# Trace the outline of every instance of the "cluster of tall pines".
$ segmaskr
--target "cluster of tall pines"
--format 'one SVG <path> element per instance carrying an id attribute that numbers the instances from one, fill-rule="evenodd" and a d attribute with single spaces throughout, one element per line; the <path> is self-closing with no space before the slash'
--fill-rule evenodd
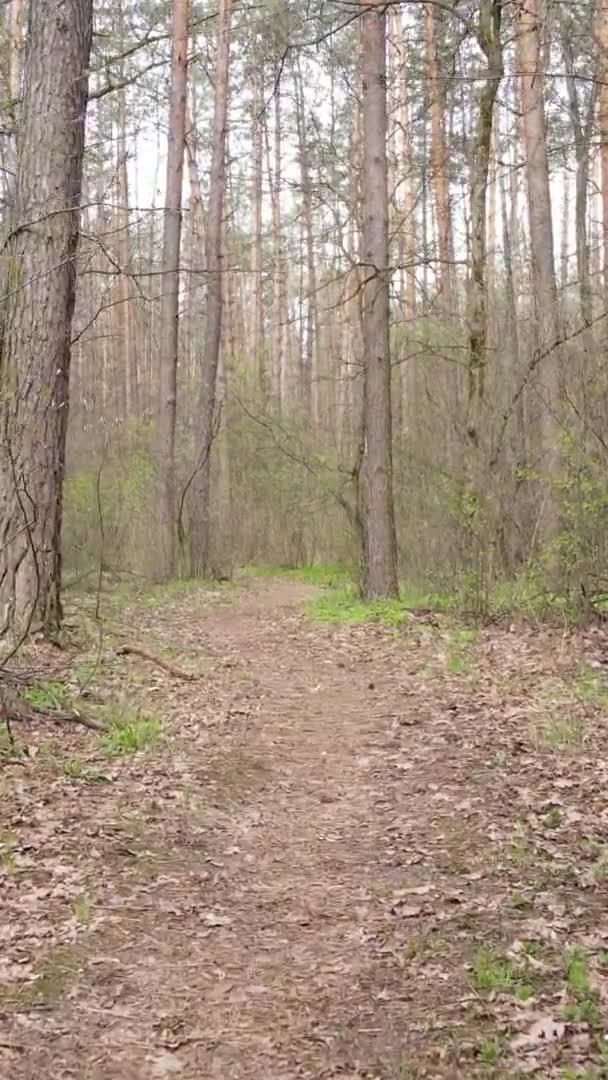
<path id="1" fill-rule="evenodd" d="M 59 631 L 65 576 L 130 572 L 157 579 L 224 574 L 245 563 L 298 564 L 331 559 L 356 565 L 364 597 L 394 596 L 405 578 L 454 591 L 480 611 L 493 604 L 600 605 L 608 576 L 605 545 L 608 493 L 608 0 L 419 0 L 406 2 L 294 0 L 9 0 L 1 6 L 0 71 L 2 219 L 0 322 L 0 636 Z"/>

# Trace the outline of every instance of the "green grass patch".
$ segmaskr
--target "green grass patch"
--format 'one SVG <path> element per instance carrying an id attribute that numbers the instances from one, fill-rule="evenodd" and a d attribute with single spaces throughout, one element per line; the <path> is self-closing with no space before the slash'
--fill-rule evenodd
<path id="1" fill-rule="evenodd" d="M 596 1069 L 586 1070 L 581 1070 L 574 1068 L 565 1068 L 560 1075 L 561 1080 L 600 1080 L 606 1074 L 600 1073 Z"/>
<path id="2" fill-rule="evenodd" d="M 7 874 L 12 874 L 15 869 L 15 859 L 14 854 L 16 847 L 16 838 L 14 834 L 8 830 L 0 834 L 0 868 Z"/>
<path id="3" fill-rule="evenodd" d="M 152 608 L 177 601 L 187 597 L 197 596 L 202 599 L 207 594 L 216 594 L 220 591 L 225 592 L 235 588 L 234 581 L 220 581 L 209 579 L 183 577 L 161 582 L 146 580 L 139 582 L 123 582 L 112 587 L 110 592 L 104 594 L 103 600 L 113 610 L 121 610 L 132 603 L 145 608 Z"/>
<path id="4" fill-rule="evenodd" d="M 74 917 L 78 924 L 84 927 L 90 923 L 92 916 L 92 906 L 90 900 L 85 894 L 81 894 L 72 901 L 71 906 Z"/>
<path id="5" fill-rule="evenodd" d="M 327 587 L 351 584 L 353 577 L 351 571 L 345 566 L 338 563 L 330 564 L 315 564 L 299 567 L 263 565 L 245 567 L 243 572 L 248 576 L 267 578 L 285 577 L 308 584 Z"/>
<path id="6" fill-rule="evenodd" d="M 569 991 L 578 997 L 583 997 L 588 996 L 591 992 L 591 986 L 589 974 L 588 959 L 586 953 L 581 949 L 577 947 L 573 947 L 567 951 L 565 959 L 565 970 L 566 980 Z"/>
<path id="7" fill-rule="evenodd" d="M 472 653 L 473 646 L 479 641 L 479 632 L 474 629 L 462 627 L 454 630 L 448 635 L 445 656 L 446 669 L 451 674 L 457 675 L 464 674 L 470 670 L 473 658 Z"/>
<path id="8" fill-rule="evenodd" d="M 480 1063 L 487 1066 L 495 1067 L 498 1063 L 502 1055 L 503 1049 L 502 1045 L 499 1039 L 495 1037 L 481 1040 L 477 1045 L 475 1052 L 475 1056 Z"/>
<path id="9" fill-rule="evenodd" d="M 108 733 L 102 737 L 105 750 L 112 755 L 124 755 L 153 749 L 158 743 L 161 733 L 161 726 L 159 720 L 155 717 L 141 712 L 128 706 L 121 706 L 115 705 L 110 708 L 108 718 Z"/>
<path id="10" fill-rule="evenodd" d="M 68 948 L 60 948 L 40 964 L 37 975 L 33 981 L 25 985 L 0 984 L 0 1006 L 17 1011 L 30 1008 L 55 1005 L 68 991 L 75 981 L 79 968 L 79 963 L 73 952 Z"/>
<path id="11" fill-rule="evenodd" d="M 315 621 L 322 623 L 356 625 L 375 621 L 391 626 L 400 626 L 409 620 L 408 612 L 418 610 L 449 611 L 453 606 L 452 599 L 447 596 L 426 592 L 413 586 L 403 585 L 399 599 L 392 599 L 367 601 L 362 598 L 357 587 L 352 584 L 344 584 L 327 588 L 307 606 L 308 615 Z"/>
<path id="12" fill-rule="evenodd" d="M 472 981 L 476 990 L 485 993 L 507 993 L 522 1001 L 526 1001 L 533 996 L 533 988 L 523 979 L 522 974 L 511 960 L 485 946 L 477 950 L 474 958 L 472 970 Z"/>
<path id="13" fill-rule="evenodd" d="M 380 600 L 369 602 L 364 601 L 352 585 L 341 588 L 334 588 L 324 591 L 307 605 L 307 613 L 313 621 L 331 624 L 356 625 L 374 621 L 396 626 L 403 624 L 408 617 L 404 604 L 399 600 Z"/>
<path id="14" fill-rule="evenodd" d="M 576 681 L 574 685 L 574 694 L 578 701 L 602 708 L 608 708 L 608 689 L 602 676 L 584 664 L 580 670 Z"/>
<path id="15" fill-rule="evenodd" d="M 86 771 L 82 761 L 77 758 L 70 758 L 62 763 L 61 767 L 64 774 L 68 779 L 81 780 L 84 776 Z"/>
<path id="16" fill-rule="evenodd" d="M 561 749 L 578 745 L 583 741 L 583 723 L 576 717 L 566 717 L 560 718 L 548 717 L 536 727 L 535 736 L 535 742 L 553 749 Z"/>
<path id="17" fill-rule="evenodd" d="M 573 947 L 566 952 L 564 963 L 564 971 L 569 1000 L 563 1010 L 564 1019 L 572 1023 L 585 1023 L 594 1028 L 600 1027 L 602 1019 L 598 1003 L 598 995 L 591 982 L 588 957 L 585 951 L 578 947 Z"/>
<path id="18" fill-rule="evenodd" d="M 19 695 L 21 699 L 37 711 L 45 712 L 64 709 L 69 703 L 69 693 L 64 683 L 54 680 L 48 680 L 35 683 L 21 690 Z"/>

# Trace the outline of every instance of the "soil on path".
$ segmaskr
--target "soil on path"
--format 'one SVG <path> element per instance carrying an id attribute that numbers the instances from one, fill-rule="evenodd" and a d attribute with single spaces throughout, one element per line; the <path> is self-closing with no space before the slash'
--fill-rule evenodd
<path id="1" fill-rule="evenodd" d="M 572 692 L 588 641 L 555 631 L 494 629 L 478 634 L 412 617 L 402 628 L 320 626 L 307 619 L 302 608 L 315 590 L 293 581 L 255 581 L 226 604 L 204 606 L 198 592 L 159 606 L 137 606 L 123 618 L 151 652 L 170 645 L 178 665 L 202 673 L 197 682 L 181 682 L 137 657 L 123 658 L 98 679 L 103 689 L 124 690 L 163 717 L 163 738 L 147 753 L 108 759 L 92 734 L 69 730 L 27 733 L 38 754 L 5 762 L 1 775 L 0 1075 L 15 1080 L 287 1080 L 601 1076 L 608 962 L 608 918 L 604 902 L 608 845 L 604 699 Z M 573 985 L 571 957 L 579 957 L 583 976 Z M 550 724 L 579 724 L 571 739 Z"/>

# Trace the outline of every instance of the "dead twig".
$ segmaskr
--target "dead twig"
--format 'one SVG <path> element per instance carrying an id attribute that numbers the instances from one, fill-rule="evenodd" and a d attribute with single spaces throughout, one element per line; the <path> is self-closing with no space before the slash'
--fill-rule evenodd
<path id="1" fill-rule="evenodd" d="M 138 646 L 128 645 L 123 645 L 116 650 L 117 655 L 135 655 L 159 667 L 175 677 L 187 681 L 194 681 L 198 679 L 198 675 L 186 672 L 176 667 L 159 657 L 146 651 Z"/>
<path id="2" fill-rule="evenodd" d="M 97 732 L 106 732 L 106 727 L 98 721 L 77 711 L 58 711 L 33 708 L 26 709 L 11 702 L 11 705 L 5 704 L 3 718 L 7 724 L 15 722 L 35 723 L 44 720 L 56 723 L 75 723 Z"/>

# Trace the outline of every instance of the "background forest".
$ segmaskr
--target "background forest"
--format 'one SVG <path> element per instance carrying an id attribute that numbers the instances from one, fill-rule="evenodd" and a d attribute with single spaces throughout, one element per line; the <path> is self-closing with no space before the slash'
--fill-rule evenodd
<path id="1" fill-rule="evenodd" d="M 0 1077 L 112 1080 L 608 1080 L 608 548 L 608 0 L 0 0 Z"/>
<path id="2" fill-rule="evenodd" d="M 386 431 L 385 403 L 365 395 L 367 272 L 365 166 L 365 65 L 370 53 L 358 3 L 273 0 L 259 4 L 100 0 L 94 8 L 70 380 L 63 539 L 67 581 L 103 571 L 151 576 L 230 575 L 235 565 L 358 561 L 365 518 L 359 482 L 367 444 L 366 408 Z M 466 607 L 599 603 L 608 577 L 606 554 L 608 381 L 606 368 L 608 269 L 608 7 L 601 0 L 458 0 L 391 4 L 385 9 L 388 244 L 387 285 L 390 278 L 390 358 L 394 505 L 400 577 L 423 587 L 457 592 Z M 11 0 L 2 7 L 2 88 L 6 298 L 14 295 L 9 249 L 22 226 L 14 202 L 28 36 L 27 3 Z"/>

